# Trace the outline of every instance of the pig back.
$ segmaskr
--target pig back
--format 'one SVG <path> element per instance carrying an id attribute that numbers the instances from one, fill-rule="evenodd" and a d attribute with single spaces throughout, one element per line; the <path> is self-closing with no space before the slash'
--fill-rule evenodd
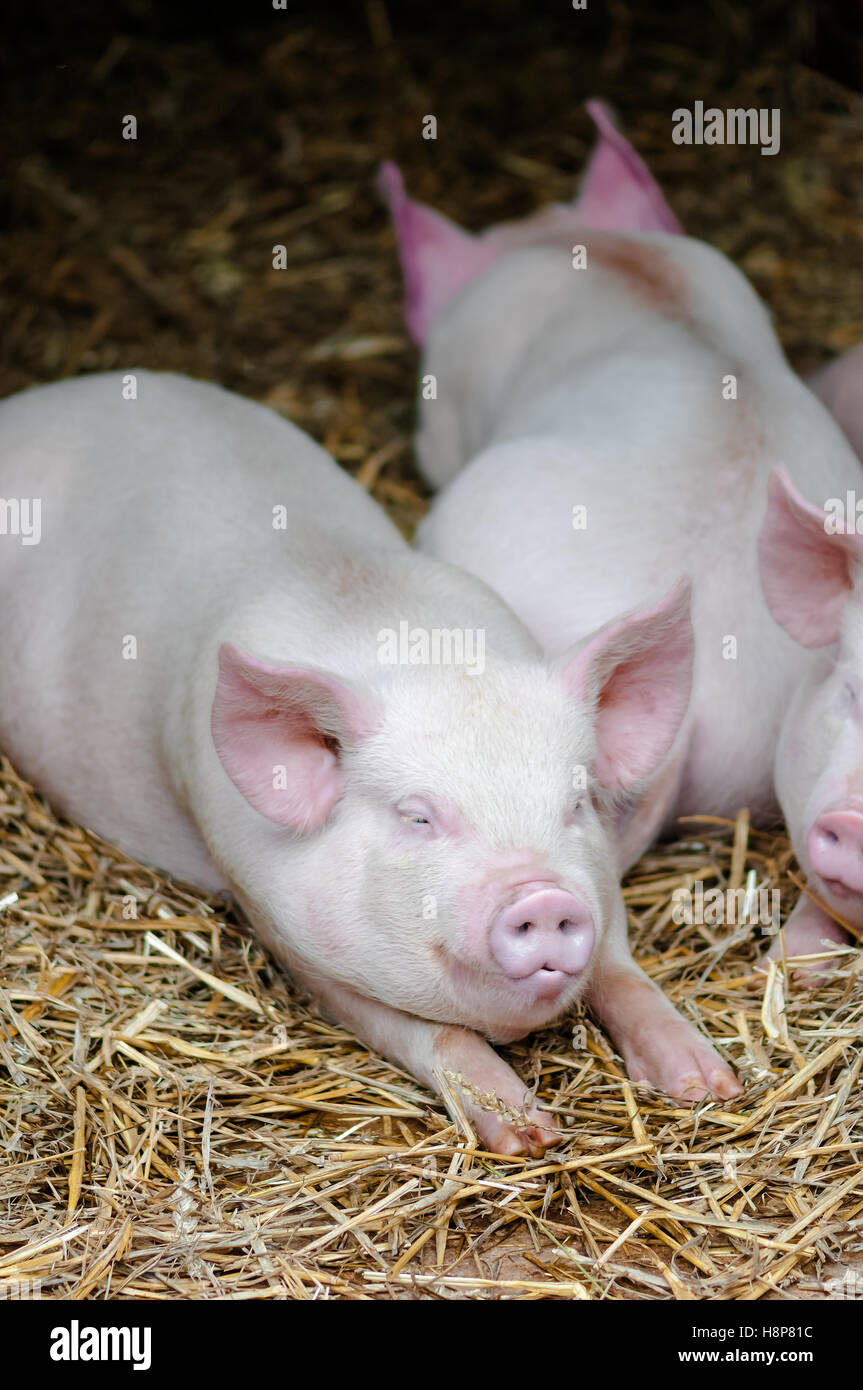
<path id="1" fill-rule="evenodd" d="M 408 548 L 382 512 L 308 437 L 270 410 L 202 382 L 141 371 L 136 377 L 137 399 L 124 399 L 130 378 L 116 372 L 29 390 L 0 404 L 0 498 L 17 501 L 19 521 L 39 514 L 40 535 L 0 534 L 0 745 L 59 809 L 166 868 L 213 886 L 217 879 L 189 818 L 177 805 L 162 737 L 167 705 L 194 667 L 207 634 L 225 613 L 269 588 L 281 591 L 292 622 L 312 632 L 322 621 L 310 597 L 341 557 L 344 588 L 350 589 L 351 550 L 404 553 Z"/>

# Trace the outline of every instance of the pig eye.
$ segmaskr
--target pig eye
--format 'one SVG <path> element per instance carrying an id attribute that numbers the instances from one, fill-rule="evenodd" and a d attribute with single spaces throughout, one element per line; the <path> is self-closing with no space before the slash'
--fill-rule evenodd
<path id="1" fill-rule="evenodd" d="M 565 823 L 570 826 L 575 823 L 580 819 L 585 807 L 585 804 L 588 798 L 587 793 L 585 793 L 572 802 L 567 811 L 565 818 Z"/>
<path id="2" fill-rule="evenodd" d="M 858 688 L 856 682 L 847 679 L 843 684 L 841 698 L 841 704 L 842 712 L 848 714 L 855 714 L 857 710 L 859 695 Z"/>
<path id="3" fill-rule="evenodd" d="M 409 799 L 396 806 L 397 812 L 401 819 L 408 824 L 423 827 L 431 826 L 431 813 L 429 808 L 419 800 Z"/>

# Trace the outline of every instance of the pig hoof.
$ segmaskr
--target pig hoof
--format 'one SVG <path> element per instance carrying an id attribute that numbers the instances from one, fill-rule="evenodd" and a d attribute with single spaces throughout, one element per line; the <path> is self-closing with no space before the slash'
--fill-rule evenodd
<path id="1" fill-rule="evenodd" d="M 742 1093 L 742 1088 L 730 1068 L 721 1063 L 706 1070 L 707 1074 L 702 1071 L 683 1077 L 678 1081 L 671 1083 L 668 1089 L 670 1095 L 683 1102 L 696 1103 L 706 1098 L 729 1098 Z"/>
<path id="2" fill-rule="evenodd" d="M 785 959 L 791 963 L 794 958 L 820 954 L 834 946 L 848 946 L 850 939 L 848 934 L 815 904 L 802 899 L 785 926 Z M 803 987 L 815 988 L 823 982 L 842 959 L 838 958 L 790 964 L 790 973 L 795 983 Z M 773 960 L 782 961 L 782 952 L 779 941 L 775 940 L 763 959 L 765 963 Z"/>
<path id="3" fill-rule="evenodd" d="M 814 962 L 795 964 L 789 959 L 789 974 L 795 986 L 802 989 L 814 989 L 829 981 L 832 972 L 837 962 L 833 960 L 822 960 Z M 769 953 L 764 958 L 765 968 L 770 959 L 782 959 Z M 813 954 L 818 950 L 824 950 L 825 946 L 809 948 Z"/>
<path id="4" fill-rule="evenodd" d="M 560 1141 L 561 1134 L 552 1127 L 554 1122 L 552 1116 L 532 1106 L 526 1113 L 527 1125 L 522 1125 L 487 1112 L 474 1117 L 478 1137 L 482 1146 L 489 1151 L 505 1156 L 541 1157 L 546 1150 Z"/>
<path id="5" fill-rule="evenodd" d="M 645 1082 L 675 1099 L 685 1103 L 696 1103 L 706 1098 L 727 1099 L 742 1093 L 742 1088 L 731 1069 L 693 1027 L 682 1020 L 676 1020 L 674 1026 L 653 1039 L 635 1055 L 624 1053 L 632 1080 Z"/>

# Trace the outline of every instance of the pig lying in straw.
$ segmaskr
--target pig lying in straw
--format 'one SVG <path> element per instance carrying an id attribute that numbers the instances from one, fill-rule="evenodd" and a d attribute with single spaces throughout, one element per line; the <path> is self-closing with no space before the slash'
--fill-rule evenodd
<path id="1" fill-rule="evenodd" d="M 855 477 L 816 507 L 799 492 L 786 473 L 780 472 L 770 480 L 768 509 L 760 537 L 761 576 L 765 595 L 774 618 L 808 656 L 808 670 L 788 709 L 776 753 L 774 778 L 797 856 L 808 876 L 809 888 L 860 940 L 863 935 L 863 612 L 860 583 L 863 548 L 863 473 L 858 464 Z M 810 382 L 863 457 L 863 348 L 862 344 L 831 363 Z M 805 892 L 800 898 L 786 928 L 786 950 L 795 955 L 818 954 L 826 944 L 848 940 L 834 919 Z"/>
<path id="2" fill-rule="evenodd" d="M 760 818 L 776 812 L 773 759 L 790 696 L 808 677 L 813 662 L 790 613 L 804 589 L 803 576 L 779 615 L 791 637 L 772 621 L 778 602 L 760 591 L 757 544 L 771 471 L 781 465 L 804 494 L 820 502 L 858 484 L 861 467 L 832 418 L 786 363 L 763 306 L 743 276 L 718 251 L 685 236 L 641 160 L 614 128 L 602 104 L 589 104 L 600 137 L 576 201 L 473 236 L 407 196 L 396 167 L 384 165 L 381 182 L 393 215 L 405 277 L 407 324 L 423 351 L 418 457 L 428 481 L 443 489 L 418 533 L 421 549 L 469 569 L 503 595 L 552 656 L 627 608 L 663 593 L 681 570 L 692 577 L 696 653 L 693 698 L 671 756 L 636 794 L 618 802 L 621 869 L 633 862 L 657 833 L 681 815 L 709 812 L 732 817 L 745 804 Z M 818 768 L 801 769 L 791 734 L 780 745 L 779 791 L 794 830 L 795 787 L 807 797 Z M 769 552 L 774 563 L 793 577 L 798 563 L 788 518 Z M 845 576 L 850 542 L 833 540 L 833 574 Z M 863 847 L 863 772 L 853 832 Z M 838 791 L 831 801 L 850 834 L 848 811 Z M 811 947 L 811 937 L 790 933 L 788 948 Z M 800 626 L 814 623 L 812 589 Z M 661 716 L 660 703 L 644 709 L 645 720 Z M 836 637 L 828 623 L 819 640 Z"/>
<path id="3" fill-rule="evenodd" d="M 58 808 L 141 858 L 208 890 L 231 888 L 265 943 L 335 1018 L 427 1084 L 455 1094 L 486 1147 L 505 1153 L 537 1152 L 554 1139 L 552 1123 L 485 1039 L 510 1040 L 555 1018 L 579 997 L 588 978 L 601 982 L 605 1015 L 636 1076 L 687 1098 L 737 1089 L 731 1071 L 630 960 L 608 801 L 637 790 L 664 760 L 685 714 L 691 684 L 692 634 L 686 585 L 608 626 L 555 663 L 546 663 L 526 631 L 501 601 L 473 577 L 410 549 L 380 509 L 311 440 L 271 411 L 209 384 L 141 371 L 135 380 L 110 373 L 29 391 L 0 403 L 0 482 L 7 520 L 40 512 L 39 534 L 6 526 L 0 538 L 3 661 L 0 665 L 0 745 Z M 432 638 L 474 635 L 473 663 L 450 660 Z M 574 790 L 575 768 L 597 768 L 590 797 Z"/>

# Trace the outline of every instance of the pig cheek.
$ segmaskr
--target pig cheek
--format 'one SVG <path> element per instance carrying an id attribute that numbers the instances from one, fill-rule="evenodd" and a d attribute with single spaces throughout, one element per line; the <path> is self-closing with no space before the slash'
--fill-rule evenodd
<path id="1" fill-rule="evenodd" d="M 473 880 L 463 884 L 457 898 L 454 928 L 449 948 L 481 967 L 489 967 L 489 935 L 492 919 L 502 900 L 505 884 L 477 883 L 475 875 Z"/>
<path id="2" fill-rule="evenodd" d="M 863 740 L 859 723 L 856 717 L 848 717 L 842 723 L 838 734 L 829 746 L 827 767 L 831 778 L 831 790 L 841 806 L 851 798 L 860 798 L 863 793 Z"/>
<path id="3" fill-rule="evenodd" d="M 778 743 L 775 764 L 775 782 L 777 794 L 798 859 L 803 864 L 807 863 L 805 841 L 812 823 L 825 805 L 824 797 L 829 797 L 837 768 L 835 749 L 841 735 L 841 723 L 829 714 L 828 691 L 822 686 L 813 698 L 793 704 L 789 711 Z M 834 786 L 831 794 L 838 795 L 838 788 Z"/>
<path id="4" fill-rule="evenodd" d="M 404 928 L 410 929 L 412 941 L 425 950 L 445 942 L 451 930 L 453 908 L 451 847 L 445 838 L 403 825 L 397 827 L 391 836 L 387 854 L 378 866 L 376 890 L 371 896 L 372 901 L 387 900 L 389 917 L 399 923 L 397 938 L 403 941 Z"/>
<path id="5" fill-rule="evenodd" d="M 774 771 L 774 778 L 777 796 L 795 850 L 799 860 L 805 812 L 811 783 L 813 765 L 817 770 L 817 763 L 812 757 L 802 732 L 795 728 L 794 733 L 782 738 L 777 748 Z"/>
<path id="6" fill-rule="evenodd" d="M 619 878 L 615 877 L 610 880 L 599 885 L 598 900 L 598 909 L 594 911 L 594 919 L 597 945 L 601 942 L 613 918 L 615 906 L 620 892 Z M 596 960 L 596 948 L 593 955 Z"/>
<path id="7" fill-rule="evenodd" d="M 291 914 L 299 926 L 287 934 L 301 941 L 304 957 L 325 968 L 328 974 L 345 981 L 351 972 L 355 956 L 361 951 L 363 940 L 363 924 L 357 913 L 357 896 L 343 875 L 338 870 L 324 875 L 316 874 L 304 894 L 297 894 L 295 882 L 286 887 L 287 900 L 291 903 Z"/>
<path id="8" fill-rule="evenodd" d="M 397 902 L 404 914 L 405 905 L 425 948 L 442 948 L 452 953 L 466 954 L 480 960 L 471 950 L 469 925 L 476 918 L 481 921 L 481 910 L 477 913 L 471 893 L 476 877 L 476 848 L 456 824 L 447 824 L 444 830 L 430 834 L 410 829 L 410 825 L 399 825 L 390 838 L 389 855 L 394 881 L 398 881 Z M 486 901 L 493 903 L 493 894 Z"/>
<path id="9" fill-rule="evenodd" d="M 344 815 L 323 832 L 307 864 L 300 892 L 295 871 L 285 872 L 284 891 L 280 897 L 283 910 L 274 914 L 276 922 L 283 914 L 291 919 L 285 937 L 297 940 L 305 959 L 323 968 L 331 977 L 361 988 L 367 976 L 375 971 L 375 959 L 384 953 L 391 953 L 395 942 L 405 940 L 404 922 L 406 905 L 410 900 L 403 878 L 387 853 L 382 853 L 382 826 L 364 816 Z"/>
<path id="10" fill-rule="evenodd" d="M 589 908 L 593 916 L 597 943 L 601 940 L 611 916 L 619 885 L 614 837 L 606 830 L 596 816 L 575 831 L 570 831 L 563 859 L 563 870 L 560 876 L 565 886 Z"/>
<path id="11" fill-rule="evenodd" d="M 809 835 L 820 815 L 827 811 L 842 807 L 851 795 L 863 795 L 863 768 L 861 764 L 861 746 L 859 738 L 854 738 L 852 729 L 846 729 L 839 739 L 824 737 L 807 750 L 809 755 L 798 767 L 798 776 L 807 778 L 801 787 L 805 798 L 801 812 L 789 825 L 792 841 L 798 860 L 807 872 L 811 872 L 808 849 Z M 809 795 L 804 794 L 811 788 Z"/>

